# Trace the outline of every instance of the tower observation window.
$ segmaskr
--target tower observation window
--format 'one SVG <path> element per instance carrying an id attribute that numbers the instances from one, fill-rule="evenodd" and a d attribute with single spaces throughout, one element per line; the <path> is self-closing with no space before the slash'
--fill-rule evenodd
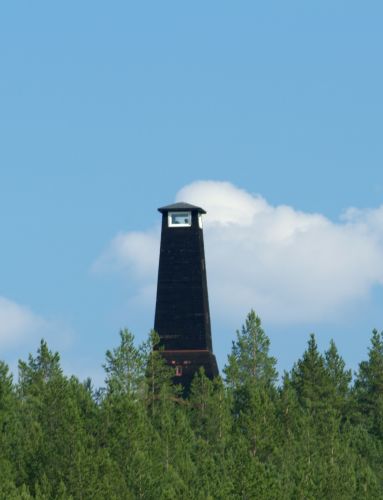
<path id="1" fill-rule="evenodd" d="M 168 223 L 169 227 L 186 227 L 191 226 L 191 212 L 169 212 L 168 217 Z"/>

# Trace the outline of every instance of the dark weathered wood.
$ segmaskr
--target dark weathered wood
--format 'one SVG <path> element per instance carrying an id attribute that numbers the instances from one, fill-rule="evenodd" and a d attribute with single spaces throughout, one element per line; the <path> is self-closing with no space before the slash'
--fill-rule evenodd
<path id="1" fill-rule="evenodd" d="M 198 216 L 205 212 L 202 208 L 187 204 L 177 204 L 159 208 L 162 215 L 162 228 L 156 303 L 155 322 L 154 328 L 159 334 L 164 351 L 164 356 L 169 364 L 182 370 L 182 376 L 174 377 L 176 381 L 188 386 L 195 372 L 203 365 L 207 375 L 212 378 L 218 374 L 217 364 L 212 349 L 212 344 L 203 236 L 203 232 L 199 225 Z M 168 213 L 176 211 L 192 211 L 192 223 L 190 227 L 168 227 Z"/>

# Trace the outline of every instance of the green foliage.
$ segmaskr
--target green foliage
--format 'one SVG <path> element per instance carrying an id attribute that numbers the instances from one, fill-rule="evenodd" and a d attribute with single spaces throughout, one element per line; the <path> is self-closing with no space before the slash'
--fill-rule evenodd
<path id="1" fill-rule="evenodd" d="M 36 354 L 19 363 L 19 378 L 16 384 L 6 364 L 0 361 L 0 500 L 33 499 L 75 500 L 80 499 L 171 499 L 180 497 L 198 499 L 335 499 L 383 498 L 383 334 L 374 330 L 367 360 L 361 361 L 353 386 L 351 375 L 332 340 L 325 354 L 319 352 L 314 335 L 310 336 L 306 350 L 277 388 L 276 360 L 270 354 L 270 342 L 262 327 L 260 318 L 251 310 L 233 345 L 224 371 L 225 379 L 209 380 L 202 369 L 196 374 L 187 397 L 173 381 L 174 371 L 164 363 L 157 333 L 151 332 L 147 342 L 137 347 L 129 330 L 121 330 L 118 346 L 105 352 L 105 387 L 95 392 L 89 379 L 82 383 L 75 377 L 66 377 L 61 368 L 59 354 L 50 351 L 45 341 L 41 342 Z"/>
<path id="2" fill-rule="evenodd" d="M 143 390 L 145 360 L 145 356 L 142 347 L 136 348 L 134 344 L 134 336 L 128 329 L 120 330 L 120 345 L 111 351 L 109 349 L 106 353 L 106 362 L 103 366 L 107 375 L 106 382 L 108 393 L 119 395 L 128 395 L 134 397 L 138 397 Z"/>
<path id="3" fill-rule="evenodd" d="M 255 383 L 261 385 L 269 386 L 275 383 L 277 378 L 276 365 L 276 359 L 269 355 L 270 340 L 266 335 L 261 325 L 261 320 L 252 309 L 248 315 L 241 331 L 237 331 L 237 339 L 232 346 L 232 351 L 228 359 L 228 364 L 224 370 L 227 384 L 233 388 L 250 383 Z"/>
<path id="4" fill-rule="evenodd" d="M 369 357 L 367 361 L 362 361 L 359 366 L 359 369 L 355 383 L 355 393 L 359 412 L 364 418 L 366 424 L 372 433 L 380 439 L 383 439 L 383 332 L 380 333 L 374 329 L 371 340 L 371 345 L 369 349 Z"/>
<path id="5" fill-rule="evenodd" d="M 324 357 L 319 353 L 314 334 L 311 334 L 308 342 L 308 346 L 302 357 L 295 365 L 292 371 L 291 378 L 292 384 L 296 391 L 301 405 L 311 412 L 318 415 L 332 409 L 328 404 L 333 391 L 333 385 L 331 379 L 330 373 L 326 368 Z"/>
<path id="6" fill-rule="evenodd" d="M 341 414 L 344 419 L 349 418 L 350 408 L 350 386 L 352 378 L 352 371 L 345 368 L 345 363 L 339 354 L 336 346 L 333 340 L 331 340 L 329 349 L 325 352 L 324 363 L 330 381 L 331 391 L 331 404 L 334 410 Z"/>

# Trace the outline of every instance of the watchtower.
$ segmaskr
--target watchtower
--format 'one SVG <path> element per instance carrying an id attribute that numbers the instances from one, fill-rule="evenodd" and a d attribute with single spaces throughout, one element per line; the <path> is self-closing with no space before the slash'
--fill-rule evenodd
<path id="1" fill-rule="evenodd" d="M 162 226 L 157 291 L 155 318 L 154 328 L 160 336 L 161 344 L 164 348 L 163 355 L 168 364 L 175 367 L 175 381 L 188 388 L 195 373 L 200 367 L 204 367 L 207 377 L 212 378 L 218 375 L 218 369 L 215 357 L 212 350 L 212 344 L 204 248 L 202 224 L 202 215 L 206 213 L 204 209 L 185 203 L 177 203 L 157 209 L 162 215 Z"/>

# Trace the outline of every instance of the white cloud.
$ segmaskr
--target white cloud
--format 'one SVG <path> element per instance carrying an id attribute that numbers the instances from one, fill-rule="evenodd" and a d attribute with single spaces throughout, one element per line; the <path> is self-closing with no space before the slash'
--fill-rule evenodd
<path id="1" fill-rule="evenodd" d="M 27 359 L 29 352 L 35 352 L 39 345 L 39 341 L 43 338 L 47 341 L 50 349 L 61 352 L 66 351 L 73 345 L 75 337 L 75 333 L 71 327 L 61 320 L 55 319 L 48 319 L 36 313 L 26 306 L 15 302 L 3 296 L 0 296 L 0 349 L 2 353 L 2 359 L 7 361 L 8 365 L 15 376 L 17 376 L 19 359 Z"/>
<path id="2" fill-rule="evenodd" d="M 160 231 L 158 226 L 157 228 L 146 232 L 139 232 L 119 233 L 111 242 L 103 253 L 95 262 L 92 267 L 93 271 L 99 273 L 111 271 L 117 272 L 126 271 L 139 279 L 152 279 L 158 264 L 158 255 Z"/>
<path id="3" fill-rule="evenodd" d="M 367 299 L 373 286 L 383 284 L 383 207 L 368 210 L 348 209 L 336 224 L 320 214 L 305 213 L 288 206 L 272 206 L 263 198 L 240 189 L 227 182 L 199 181 L 186 186 L 177 193 L 176 200 L 188 202 L 205 208 L 208 213 L 204 218 L 204 230 L 209 288 L 211 307 L 216 316 L 242 318 L 253 307 L 268 322 L 294 323 L 326 320 L 345 312 L 359 301 Z M 95 264 L 96 269 L 126 270 L 138 280 L 137 295 L 142 297 L 148 288 L 154 289 L 157 274 L 159 243 L 159 227 L 148 231 L 118 234 Z"/>
<path id="4" fill-rule="evenodd" d="M 1 348 L 19 344 L 25 340 L 28 341 L 32 338 L 39 332 L 47 326 L 47 322 L 41 317 L 32 312 L 31 310 L 24 306 L 18 304 L 4 297 L 0 296 L 0 344 Z"/>

